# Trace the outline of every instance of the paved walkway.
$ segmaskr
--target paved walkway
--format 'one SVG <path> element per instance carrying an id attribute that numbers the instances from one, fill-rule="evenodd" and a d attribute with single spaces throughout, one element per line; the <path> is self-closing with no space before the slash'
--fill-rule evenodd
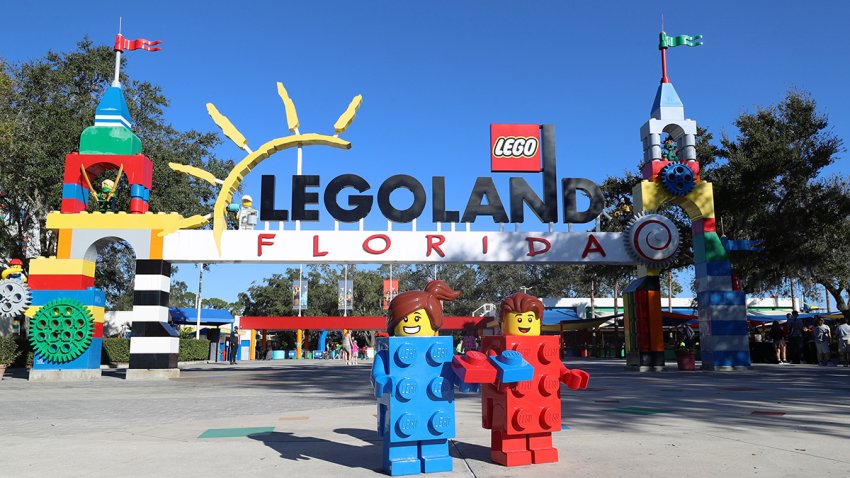
<path id="1" fill-rule="evenodd" d="M 187 365 L 179 379 L 156 382 L 128 382 L 120 379 L 121 371 L 110 371 L 98 381 L 86 383 L 28 383 L 20 371 L 8 371 L 0 386 L 0 477 L 101 477 L 146 476 L 171 477 L 276 477 L 373 476 L 380 474 L 381 448 L 375 432 L 375 404 L 368 378 L 371 363 L 348 367 L 336 361 L 282 361 L 218 365 Z M 567 363 L 591 372 L 590 389 L 579 392 L 564 391 L 565 430 L 555 435 L 555 445 L 560 451 L 560 463 L 527 467 L 506 468 L 489 463 L 489 431 L 480 428 L 480 402 L 476 395 L 460 396 L 457 407 L 458 439 L 453 442 L 454 472 L 430 476 L 543 476 L 608 477 L 795 476 L 850 476 L 850 369 L 803 366 L 758 365 L 745 372 L 638 373 L 626 371 L 622 361 L 582 361 Z"/>

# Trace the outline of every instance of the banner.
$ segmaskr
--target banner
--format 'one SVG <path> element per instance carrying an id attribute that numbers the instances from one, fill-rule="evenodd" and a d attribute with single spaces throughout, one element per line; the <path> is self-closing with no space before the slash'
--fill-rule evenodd
<path id="1" fill-rule="evenodd" d="M 388 310 L 389 303 L 398 293 L 398 280 L 383 280 L 383 302 L 382 306 L 383 310 Z"/>
<path id="2" fill-rule="evenodd" d="M 347 310 L 349 311 L 353 309 L 353 281 L 349 280 L 340 280 L 338 283 L 338 310 Z"/>
<path id="3" fill-rule="evenodd" d="M 301 281 L 295 281 L 293 284 L 293 296 L 292 307 L 298 310 L 306 310 L 308 306 L 308 281 L 303 280 Z"/>

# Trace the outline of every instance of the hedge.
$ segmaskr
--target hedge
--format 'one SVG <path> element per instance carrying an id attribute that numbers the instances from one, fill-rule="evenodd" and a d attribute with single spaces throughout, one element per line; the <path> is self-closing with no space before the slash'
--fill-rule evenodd
<path id="1" fill-rule="evenodd" d="M 103 343 L 101 359 L 101 363 L 105 364 L 114 363 L 125 363 L 129 362 L 130 346 L 130 339 L 122 338 L 104 338 Z"/>
<path id="2" fill-rule="evenodd" d="M 193 339 L 181 339 L 180 341 L 178 361 L 201 361 L 208 360 L 209 357 L 210 341 L 206 339 L 201 339 L 197 340 Z"/>

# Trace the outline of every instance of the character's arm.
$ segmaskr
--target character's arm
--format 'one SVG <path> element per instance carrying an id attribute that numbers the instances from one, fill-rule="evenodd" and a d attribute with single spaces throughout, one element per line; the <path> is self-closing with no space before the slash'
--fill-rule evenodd
<path id="1" fill-rule="evenodd" d="M 488 356 L 480 352 L 470 351 L 463 356 L 454 356 L 453 361 L 453 370 L 461 383 L 487 383 L 491 384 L 506 383 L 513 383 L 533 379 L 534 369 L 517 351 L 505 351 L 498 355 L 494 352 Z"/>
<path id="2" fill-rule="evenodd" d="M 568 369 L 562 362 L 560 365 L 560 381 L 567 385 L 571 390 L 586 389 L 589 379 L 589 374 L 583 370 L 577 369 Z"/>
<path id="3" fill-rule="evenodd" d="M 373 385 L 376 398 L 380 398 L 385 392 L 388 393 L 391 391 L 391 378 L 388 373 L 387 364 L 387 351 L 383 350 L 377 353 L 374 360 L 371 375 L 371 380 Z"/>

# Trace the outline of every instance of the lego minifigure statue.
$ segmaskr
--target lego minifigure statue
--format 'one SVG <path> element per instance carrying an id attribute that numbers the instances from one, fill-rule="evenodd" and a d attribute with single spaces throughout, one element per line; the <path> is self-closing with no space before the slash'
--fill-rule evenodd
<path id="1" fill-rule="evenodd" d="M 23 262 L 19 259 L 16 258 L 9 261 L 9 265 L 0 275 L 0 279 L 15 279 L 25 283 L 27 282 L 27 278 L 23 271 Z"/>
<path id="2" fill-rule="evenodd" d="M 670 162 L 674 162 L 679 160 L 677 153 L 678 153 L 678 149 L 676 144 L 672 138 L 668 135 L 664 143 L 661 154 L 662 158 Z"/>
<path id="3" fill-rule="evenodd" d="M 455 300 L 460 293 L 453 290 L 443 281 L 430 281 L 424 291 L 409 291 L 396 295 L 389 304 L 387 319 L 387 338 L 379 338 L 371 376 L 378 404 L 378 431 L 383 440 L 383 469 L 392 476 L 423 473 L 451 471 L 452 463 L 448 448 L 448 440 L 455 437 L 454 396 L 455 384 L 462 391 L 477 391 L 476 383 L 494 383 L 497 379 L 506 382 L 532 378 L 533 369 L 516 354 L 494 358 L 492 366 L 480 352 L 462 367 L 453 367 L 452 336 L 437 336 L 442 323 L 442 300 Z"/>
<path id="4" fill-rule="evenodd" d="M 257 210 L 252 207 L 252 198 L 248 195 L 243 195 L 241 202 L 241 207 L 238 214 L 239 230 L 253 230 L 257 223 Z"/>
<path id="5" fill-rule="evenodd" d="M 481 349 L 487 356 L 516 350 L 533 366 L 534 371 L 532 380 L 508 385 L 496 385 L 490 384 L 482 386 L 483 427 L 491 429 L 491 459 L 495 462 L 507 466 L 554 462 L 558 462 L 558 452 L 552 445 L 552 432 L 562 430 L 561 415 L 560 382 L 574 390 L 586 388 L 590 376 L 585 372 L 577 369 L 567 369 L 560 360 L 558 336 L 540 336 L 541 322 L 544 308 L 539 299 L 525 293 L 516 293 L 504 299 L 500 305 L 501 336 L 488 336 L 483 338 Z"/>
<path id="6" fill-rule="evenodd" d="M 115 188 L 115 182 L 109 179 L 104 179 L 101 184 L 101 192 L 97 194 L 97 203 L 99 212 L 105 213 L 109 211 L 114 212 L 115 208 L 114 194 Z"/>

